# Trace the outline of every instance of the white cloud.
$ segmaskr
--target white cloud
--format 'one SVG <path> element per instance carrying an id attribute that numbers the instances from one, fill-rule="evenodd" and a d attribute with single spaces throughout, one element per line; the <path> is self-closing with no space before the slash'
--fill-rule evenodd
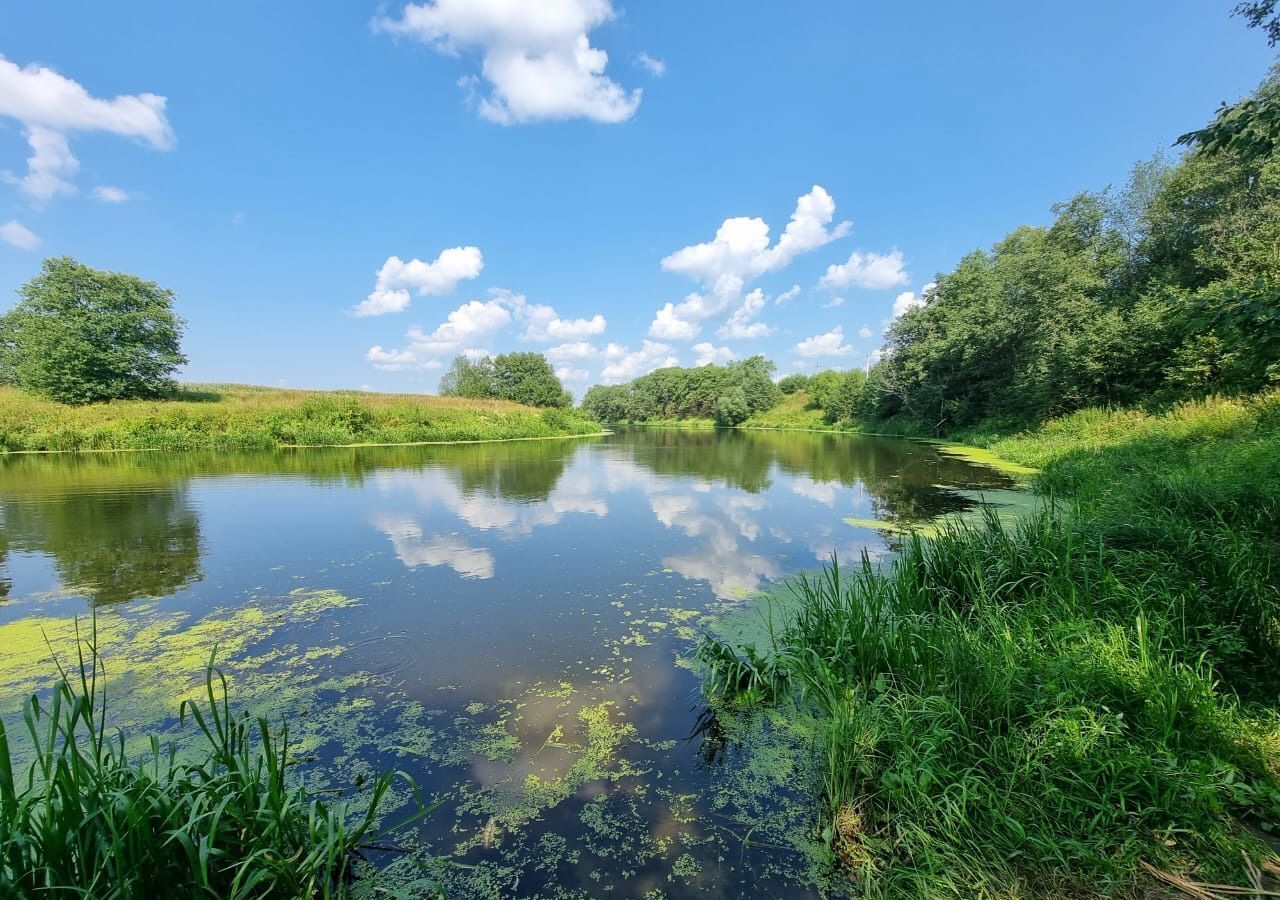
<path id="1" fill-rule="evenodd" d="M 436 535 L 427 537 L 419 524 L 408 517 L 385 516 L 373 522 L 392 542 L 393 551 L 401 562 L 411 569 L 424 565 L 430 567 L 446 565 L 465 578 L 489 579 L 493 577 L 495 569 L 495 558 L 489 550 L 470 546 L 455 535 Z"/>
<path id="2" fill-rule="evenodd" d="M 37 248 L 41 242 L 38 236 L 17 220 L 11 220 L 0 226 L 0 240 L 18 248 L 29 251 Z"/>
<path id="3" fill-rule="evenodd" d="M 749 293 L 738 308 L 734 310 L 730 317 L 717 331 L 717 336 L 723 339 L 755 339 L 765 337 L 773 333 L 775 329 L 765 323 L 752 321 L 764 308 L 767 302 L 761 290 L 757 288 Z"/>
<path id="4" fill-rule="evenodd" d="M 896 249 L 887 254 L 854 251 L 845 264 L 831 264 L 819 282 L 819 287 L 838 288 L 853 286 L 869 289 L 884 289 L 908 283 L 909 277 L 904 269 L 903 253 Z"/>
<path id="5" fill-rule="evenodd" d="M 166 150 L 174 146 L 174 135 L 165 115 L 166 98 L 150 93 L 118 96 L 112 99 L 95 98 L 78 83 L 47 67 L 36 65 L 21 67 L 0 55 L 0 116 L 14 119 L 22 123 L 30 151 L 27 174 L 20 177 L 6 173 L 6 179 L 13 183 L 39 207 L 56 195 L 75 193 L 76 188 L 72 180 L 79 170 L 79 163 L 70 150 L 67 134 L 77 132 L 104 132 L 137 139 L 157 149 Z"/>
<path id="6" fill-rule="evenodd" d="M 865 323 L 859 330 L 858 334 L 860 338 L 865 339 L 872 337 L 873 333 L 872 329 Z"/>
<path id="7" fill-rule="evenodd" d="M 446 320 L 429 333 L 416 326 L 407 331 L 408 345 L 400 350 L 387 350 L 380 346 L 373 346 L 365 356 L 377 368 L 388 371 L 440 368 L 442 364 L 439 357 L 446 354 L 457 353 L 459 349 L 488 337 L 511 322 L 513 317 L 501 300 L 478 301 L 473 299 L 449 313 Z M 467 353 L 474 355 L 482 351 L 468 348 Z"/>
<path id="8" fill-rule="evenodd" d="M 692 317 L 686 318 L 684 313 L 674 304 L 668 302 L 658 310 L 653 321 L 649 327 L 648 334 L 652 337 L 664 340 L 686 341 L 691 340 L 698 335 L 701 329 L 699 324 Z M 679 307 L 686 307 L 682 302 Z"/>
<path id="9" fill-rule="evenodd" d="M 544 353 L 550 361 L 564 363 L 592 358 L 600 355 L 600 349 L 593 344 L 585 341 L 574 342 L 561 344 L 550 348 Z"/>
<path id="10" fill-rule="evenodd" d="M 663 60 L 653 57 L 648 53 L 642 51 L 636 58 L 637 63 L 651 74 L 657 77 L 663 76 L 666 71 L 666 65 Z"/>
<path id="11" fill-rule="evenodd" d="M 800 294 L 801 290 L 800 285 L 796 284 L 789 289 L 779 294 L 774 300 L 775 305 L 782 305 L 794 299 Z"/>
<path id="12" fill-rule="evenodd" d="M 556 377 L 563 382 L 585 382 L 590 377 L 589 372 L 585 369 L 562 366 L 554 370 Z"/>
<path id="13" fill-rule="evenodd" d="M 728 347 L 716 347 L 708 341 L 693 345 L 692 349 L 697 355 L 694 363 L 695 367 L 699 367 L 712 364 L 722 364 L 731 361 L 735 356 L 734 352 Z"/>
<path id="14" fill-rule="evenodd" d="M 823 309 L 835 308 L 841 306 L 845 303 L 845 299 L 842 297 L 835 297 L 823 304 Z"/>
<path id="15" fill-rule="evenodd" d="M 631 351 L 629 347 L 610 342 L 605 349 L 605 357 L 608 363 L 602 370 L 601 376 L 604 381 L 611 383 L 624 382 L 657 369 L 675 366 L 679 364 L 678 358 L 669 345 L 652 341 L 644 340 L 640 350 Z"/>
<path id="16" fill-rule="evenodd" d="M 913 291 L 905 291 L 898 294 L 893 305 L 893 318 L 896 319 L 903 315 L 911 309 L 924 305 L 924 299 L 917 296 Z"/>
<path id="17" fill-rule="evenodd" d="M 608 328 L 604 315 L 596 314 L 589 318 L 562 319 L 551 305 L 529 303 L 525 295 L 502 289 L 496 289 L 490 292 L 498 300 L 508 304 L 520 321 L 524 322 L 526 327 L 520 338 L 530 341 L 578 341 L 584 338 L 601 334 Z"/>
<path id="18" fill-rule="evenodd" d="M 826 333 L 813 336 L 801 341 L 795 345 L 795 351 L 799 356 L 807 358 L 817 358 L 847 355 L 853 352 L 853 347 L 844 343 L 843 327 L 838 325 L 832 330 Z"/>
<path id="19" fill-rule="evenodd" d="M 501 124 L 581 118 L 614 124 L 632 118 L 642 98 L 640 89 L 628 91 L 604 74 L 608 59 L 607 53 L 590 45 L 589 31 L 615 17 L 610 0 L 446 0 L 407 5 L 398 18 L 380 16 L 373 21 L 375 30 L 415 39 L 453 56 L 465 49 L 477 48 L 482 58 L 481 75 L 492 89 L 476 99 L 482 117 Z M 474 92 L 477 76 L 466 76 L 462 83 Z"/>
<path id="20" fill-rule="evenodd" d="M 367 298 L 352 309 L 355 316 L 374 316 L 403 311 L 410 305 L 410 290 L 415 290 L 419 296 L 445 294 L 454 291 L 460 281 L 477 278 L 483 268 L 483 258 L 479 248 L 472 246 L 449 248 L 441 252 L 435 260 L 429 263 L 415 258 L 406 263 L 397 256 L 389 257 L 378 272 L 374 289 Z"/>
<path id="21" fill-rule="evenodd" d="M 92 193 L 93 197 L 102 202 L 114 204 L 123 203 L 130 199 L 129 194 L 121 188 L 105 185 L 100 185 L 93 188 Z"/>
<path id="22" fill-rule="evenodd" d="M 798 255 L 817 249 L 847 234 L 851 226 L 847 221 L 828 228 L 834 217 L 835 202 L 823 187 L 815 185 L 808 193 L 798 198 L 796 208 L 783 234 L 775 244 L 770 247 L 769 226 L 760 218 L 735 217 L 724 220 L 712 241 L 685 247 L 662 259 L 662 267 L 666 270 L 686 275 L 710 285 L 727 275 L 745 279 L 784 268 Z"/>

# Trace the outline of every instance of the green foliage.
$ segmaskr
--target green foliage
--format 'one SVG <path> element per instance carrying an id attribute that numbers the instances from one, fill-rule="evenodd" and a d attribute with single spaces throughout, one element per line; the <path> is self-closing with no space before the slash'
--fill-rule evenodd
<path id="1" fill-rule="evenodd" d="M 455 358 L 450 368 L 441 378 L 439 389 L 441 396 L 480 398 L 497 398 L 529 406 L 544 407 L 566 407 L 571 405 L 571 398 L 543 355 L 535 352 L 514 352 L 473 360 L 461 355 Z"/>
<path id="2" fill-rule="evenodd" d="M 807 389 L 809 382 L 809 377 L 801 373 L 794 373 L 781 378 L 778 383 L 779 390 L 785 395 L 790 395 Z"/>
<path id="3" fill-rule="evenodd" d="M 34 393 L 65 403 L 78 404 L 128 398 L 152 398 L 168 395 L 175 387 L 170 375 L 186 361 L 179 348 L 184 322 L 173 314 L 173 292 L 131 275 L 94 270 L 68 257 L 45 259 L 41 273 L 19 288 L 19 303 L 0 319 L 0 379 Z"/>
<path id="4" fill-rule="evenodd" d="M 162 896 L 247 898 L 266 897 L 347 897 L 362 849 L 392 830 L 378 827 L 380 811 L 394 780 L 392 774 L 378 774 L 364 790 L 359 810 L 347 802 L 329 802 L 294 784 L 287 726 L 275 729 L 231 712 L 225 680 L 211 662 L 206 674 L 206 701 L 200 704 L 184 700 L 179 717 L 199 729 L 205 751 L 188 756 L 152 737 L 149 752 L 134 758 L 126 755 L 124 735 L 112 735 L 95 634 L 79 648 L 78 667 L 64 671 L 45 704 L 34 695 L 22 707 L 29 745 L 18 749 L 32 760 L 25 771 L 15 768 L 8 735 L 0 723 L 0 886 L 14 896 L 137 898 Z M 420 801 L 404 825 L 429 812 Z"/>
<path id="5" fill-rule="evenodd" d="M 824 420 L 828 425 L 843 422 L 852 422 L 856 419 L 867 383 L 867 376 L 862 370 L 854 369 L 840 374 L 839 380 L 823 408 Z"/>
<path id="6" fill-rule="evenodd" d="M 955 270 L 940 276 L 925 305 L 902 316 L 890 328 L 887 357 L 873 371 L 862 415 L 916 422 L 939 434 L 983 423 L 1026 425 L 1089 406 L 1187 398 L 1215 392 L 1251 392 L 1280 381 L 1280 256 L 1280 158 L 1247 159 L 1239 155 L 1195 153 L 1169 168 L 1156 161 L 1138 166 L 1125 189 L 1100 195 L 1083 194 L 1055 208 L 1056 220 L 1047 228 L 1020 227 L 991 250 L 968 255 Z"/>
<path id="7" fill-rule="evenodd" d="M 817 409 L 825 410 L 830 403 L 841 381 L 840 373 L 834 370 L 825 370 L 812 376 L 806 389 L 811 406 Z"/>
<path id="8" fill-rule="evenodd" d="M 710 365 L 692 368 L 665 367 L 620 386 L 593 386 L 583 398 L 583 411 L 602 422 L 643 422 L 657 420 L 698 419 L 717 419 L 722 400 L 728 401 L 733 416 L 737 416 L 739 394 L 747 412 L 739 421 L 754 413 L 773 408 L 783 396 L 779 387 L 772 381 L 775 365 L 760 355 L 722 366 Z"/>
<path id="9" fill-rule="evenodd" d="M 1243 825 L 1274 833 L 1280 826 L 1280 569 L 1280 391 L 1251 400 L 1189 403 L 1163 416 L 1088 410 L 993 446 L 1019 462 L 1044 466 L 1038 488 L 1069 499 L 1069 508 L 1050 506 L 1011 527 L 992 515 L 981 526 L 953 526 L 929 541 L 910 536 L 887 569 L 865 558 L 852 574 L 834 564 L 773 605 L 765 646 L 708 642 L 701 651 L 709 691 L 748 702 L 788 702 L 812 718 L 817 749 L 814 776 L 823 785 L 825 835 L 861 890 L 870 896 L 1075 896 L 1081 883 L 1100 895 L 1139 894 L 1146 862 L 1203 882 L 1245 882 L 1242 859 L 1270 855 Z"/>
<path id="10" fill-rule="evenodd" d="M 731 427 L 739 425 L 749 417 L 751 413 L 746 396 L 741 388 L 735 387 L 718 400 L 715 416 L 716 424 L 725 427 Z"/>
<path id="11" fill-rule="evenodd" d="M 562 410 L 552 418 L 526 406 L 499 400 L 344 392 L 313 392 L 228 385 L 182 391 L 173 399 L 150 401 L 117 401 L 107 404 L 69 407 L 0 386 L 0 452 L 39 450 L 74 451 L 136 449 L 191 450 L 257 450 L 288 446 L 331 446 L 519 439 L 599 433 L 599 426 L 574 411 Z"/>

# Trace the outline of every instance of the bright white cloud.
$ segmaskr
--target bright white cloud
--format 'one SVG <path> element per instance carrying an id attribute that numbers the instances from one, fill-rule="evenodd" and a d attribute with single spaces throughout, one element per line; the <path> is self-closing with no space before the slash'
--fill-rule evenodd
<path id="1" fill-rule="evenodd" d="M 441 368 L 440 356 L 456 353 L 462 348 L 484 340 L 510 323 L 513 317 L 502 300 L 472 300 L 449 313 L 446 320 L 429 333 L 416 326 L 407 331 L 408 344 L 400 350 L 387 350 L 379 345 L 371 348 L 365 358 L 381 370 L 392 371 Z M 468 349 L 468 353 L 473 355 L 487 351 Z"/>
<path id="2" fill-rule="evenodd" d="M 896 319 L 903 315 L 910 310 L 924 305 L 924 299 L 917 296 L 913 291 L 905 291 L 898 294 L 893 305 L 893 318 Z"/>
<path id="3" fill-rule="evenodd" d="M 775 305 L 782 305 L 796 298 L 800 294 L 801 290 L 800 285 L 796 284 L 789 289 L 779 294 L 774 300 Z"/>
<path id="4" fill-rule="evenodd" d="M 17 220 L 11 220 L 0 226 L 0 239 L 7 243 L 20 249 L 31 251 L 37 248 L 40 244 L 40 238 L 33 232 Z"/>
<path id="5" fill-rule="evenodd" d="M 599 356 L 601 352 L 595 345 L 585 341 L 579 341 L 561 344 L 550 348 L 545 352 L 546 357 L 553 362 L 564 363 L 588 359 Z"/>
<path id="6" fill-rule="evenodd" d="M 757 288 L 746 295 L 741 305 L 735 309 L 729 318 L 717 331 L 717 338 L 738 340 L 762 338 L 772 334 L 775 329 L 763 322 L 753 321 L 766 305 L 766 300 L 761 290 Z"/>
<path id="7" fill-rule="evenodd" d="M 479 248 L 472 246 L 445 249 L 434 261 L 428 262 L 415 258 L 406 263 L 397 256 L 389 257 L 378 272 L 374 289 L 367 298 L 353 308 L 352 313 L 357 316 L 374 316 L 403 311 L 411 302 L 410 290 L 415 291 L 419 296 L 448 294 L 455 290 L 460 281 L 477 278 L 483 268 L 483 258 Z"/>
<path id="8" fill-rule="evenodd" d="M 629 347 L 610 342 L 605 349 L 605 356 L 607 363 L 601 371 L 601 378 L 608 383 L 615 383 L 627 381 L 657 369 L 675 366 L 679 364 L 678 358 L 669 345 L 648 340 L 644 340 L 639 350 L 631 351 Z"/>
<path id="9" fill-rule="evenodd" d="M 640 89 L 628 91 L 604 74 L 608 59 L 606 52 L 591 46 L 588 32 L 615 17 L 610 0 L 432 0 L 406 6 L 399 17 L 380 16 L 372 22 L 375 30 L 413 38 L 451 56 L 474 48 L 482 56 L 481 75 L 491 90 L 477 98 L 480 115 L 500 124 L 583 118 L 612 124 L 632 118 L 642 98 Z M 462 82 L 474 92 L 478 79 L 468 75 Z"/>
<path id="10" fill-rule="evenodd" d="M 586 369 L 574 368 L 567 366 L 561 366 L 554 370 L 556 377 L 563 382 L 584 382 L 588 380 L 590 376 Z"/>
<path id="11" fill-rule="evenodd" d="M 121 188 L 105 185 L 99 185 L 94 188 L 92 192 L 93 197 L 98 200 L 106 203 L 117 204 L 125 202 L 130 199 L 129 194 Z"/>
<path id="12" fill-rule="evenodd" d="M 835 213 L 835 201 L 822 187 L 815 185 L 810 192 L 798 198 L 796 208 L 783 234 L 775 244 L 770 246 L 769 226 L 760 218 L 735 217 L 724 220 L 712 241 L 685 247 L 661 260 L 665 270 L 689 276 L 712 286 L 725 275 L 746 279 L 784 268 L 797 256 L 819 248 L 847 234 L 852 226 L 846 221 L 829 228 Z"/>
<path id="13" fill-rule="evenodd" d="M 824 309 L 836 308 L 841 306 L 845 303 L 845 299 L 842 297 L 834 297 L 822 305 Z"/>
<path id="14" fill-rule="evenodd" d="M 666 65 L 663 60 L 653 57 L 648 53 L 642 51 L 636 58 L 637 63 L 651 74 L 657 77 L 663 76 L 666 71 Z"/>
<path id="15" fill-rule="evenodd" d="M 668 302 L 658 310 L 647 332 L 652 337 L 663 340 L 686 341 L 694 339 L 700 332 L 701 328 L 692 315 L 688 317 L 674 304 Z M 679 307 L 684 307 L 683 302 Z"/>
<path id="16" fill-rule="evenodd" d="M 47 67 L 36 65 L 21 67 L 0 55 L 0 115 L 21 122 L 30 150 L 27 173 L 22 176 L 5 175 L 38 207 L 58 195 L 75 193 L 74 176 L 79 172 L 79 162 L 71 152 L 67 135 L 76 132 L 104 132 L 137 139 L 157 149 L 166 150 L 174 146 L 174 135 L 165 115 L 166 98 L 150 93 L 118 96 L 112 99 L 95 98 L 78 83 Z"/>
<path id="17" fill-rule="evenodd" d="M 392 542 L 393 551 L 401 562 L 410 569 L 425 565 L 431 567 L 446 565 L 464 578 L 488 579 L 493 577 L 495 569 L 495 558 L 487 549 L 472 547 L 455 535 L 435 535 L 428 537 L 417 522 L 407 517 L 385 516 L 373 522 Z"/>
<path id="18" fill-rule="evenodd" d="M 829 332 L 813 336 L 803 340 L 796 344 L 794 349 L 799 356 L 812 359 L 817 358 L 847 355 L 853 352 L 853 347 L 844 343 L 843 327 L 838 325 Z"/>
<path id="19" fill-rule="evenodd" d="M 858 334 L 860 338 L 865 339 L 872 337 L 873 333 L 872 329 L 865 323 L 859 330 Z"/>
<path id="20" fill-rule="evenodd" d="M 524 295 L 503 289 L 496 289 L 491 292 L 495 299 L 505 303 L 514 311 L 516 318 L 525 323 L 525 330 L 521 336 L 523 340 L 544 342 L 557 341 L 577 341 L 604 333 L 608 325 L 604 315 L 596 314 L 588 318 L 563 319 L 551 305 L 529 303 Z"/>
<path id="21" fill-rule="evenodd" d="M 846 263 L 830 265 L 819 283 L 819 287 L 840 288 L 851 286 L 869 289 L 884 289 L 908 283 L 910 278 L 904 269 L 903 253 L 896 249 L 887 254 L 854 251 Z"/>
<path id="22" fill-rule="evenodd" d="M 723 364 L 733 360 L 736 354 L 728 347 L 717 347 L 709 342 L 702 342 L 692 346 L 693 352 L 697 354 L 694 364 L 697 367 L 713 364 Z"/>

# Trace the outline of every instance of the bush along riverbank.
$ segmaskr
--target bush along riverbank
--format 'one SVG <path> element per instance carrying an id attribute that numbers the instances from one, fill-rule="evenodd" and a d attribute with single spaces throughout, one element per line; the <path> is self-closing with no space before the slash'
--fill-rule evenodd
<path id="1" fill-rule="evenodd" d="M 794 583 L 790 595 L 771 602 L 768 635 L 755 641 L 706 638 L 699 651 L 713 703 L 732 715 L 748 715 L 759 703 L 780 706 L 815 745 L 811 775 L 820 786 L 820 828 L 849 877 L 867 896 L 1149 896 L 1180 882 L 1191 897 L 1219 897 L 1212 884 L 1276 888 L 1280 822 L 1280 391 L 1247 400 L 1198 400 L 1159 414 L 1086 410 L 1017 436 L 988 440 L 988 447 L 1011 461 L 1042 468 L 1034 486 L 1054 503 L 1016 524 L 952 525 L 933 538 L 907 537 L 893 562 L 847 561 Z"/>
<path id="2" fill-rule="evenodd" d="M 560 437 L 600 433 L 600 425 L 572 410 L 555 408 L 537 409 L 505 401 L 414 395 L 289 390 L 237 385 L 187 385 L 169 400 L 122 400 L 85 405 L 66 405 L 0 386 L 0 452 L 120 450 L 260 450 L 288 446 L 329 446 L 478 441 Z"/>

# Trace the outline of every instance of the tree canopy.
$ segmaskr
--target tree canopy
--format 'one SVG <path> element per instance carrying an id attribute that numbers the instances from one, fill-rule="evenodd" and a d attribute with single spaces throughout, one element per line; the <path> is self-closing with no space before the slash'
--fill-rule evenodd
<path id="1" fill-rule="evenodd" d="M 571 398 L 543 354 L 532 352 L 513 352 L 474 360 L 462 355 L 455 358 L 449 369 L 441 378 L 439 389 L 442 395 L 481 398 L 497 398 L 537 407 L 566 407 L 571 405 Z"/>
<path id="2" fill-rule="evenodd" d="M 174 292 L 132 275 L 96 270 L 67 257 L 45 259 L 41 273 L 19 288 L 19 303 L 0 319 L 0 378 L 22 389 L 65 403 L 78 404 L 117 399 L 162 397 L 176 388 L 171 376 L 186 360 L 179 347 L 185 323 L 173 313 Z"/>
<path id="3" fill-rule="evenodd" d="M 641 422 L 659 419 L 697 418 L 714 419 L 721 424 L 735 425 L 756 413 L 776 406 L 782 392 L 772 381 L 775 365 L 760 355 L 725 365 L 709 365 L 691 368 L 672 367 L 660 369 L 622 385 L 597 385 L 588 390 L 582 402 L 583 410 L 602 422 Z"/>

